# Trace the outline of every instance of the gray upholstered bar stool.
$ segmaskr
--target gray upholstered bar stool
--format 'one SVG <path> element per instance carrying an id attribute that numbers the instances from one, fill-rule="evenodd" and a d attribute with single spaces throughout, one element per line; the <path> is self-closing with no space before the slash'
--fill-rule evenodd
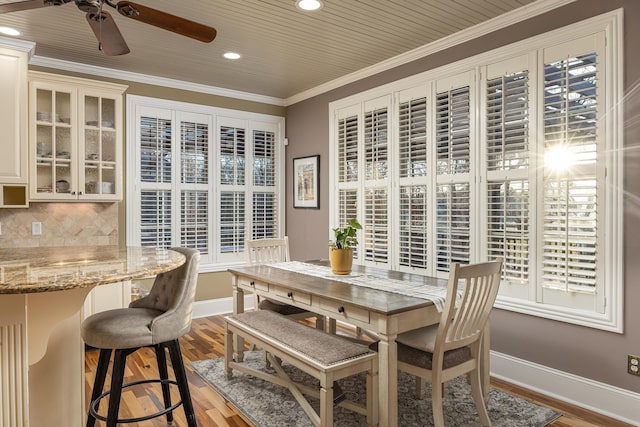
<path id="1" fill-rule="evenodd" d="M 97 418 L 106 422 L 108 427 L 115 427 L 119 423 L 138 422 L 166 414 L 169 425 L 174 421 L 172 411 L 182 403 L 189 427 L 197 427 L 178 339 L 190 330 L 193 304 L 199 267 L 200 254 L 197 250 L 182 248 L 171 248 L 185 255 L 187 261 L 180 268 L 164 273 L 158 274 L 149 295 L 141 299 L 133 301 L 128 308 L 110 310 L 95 314 L 87 318 L 82 325 L 82 337 L 87 345 L 100 349 L 100 353 L 86 427 L 94 426 Z M 149 382 L 161 382 L 165 409 L 154 414 L 136 418 L 118 419 L 118 414 L 122 389 L 130 386 Z M 122 385 L 127 356 L 142 347 L 154 347 L 160 375 L 160 379 L 143 380 Z M 110 391 L 102 392 L 109 364 L 111 353 L 115 349 Z M 106 417 L 97 413 L 100 400 L 109 394 L 109 405 Z M 171 405 L 170 384 L 178 385 L 181 401 Z M 170 380 L 168 376 L 165 349 L 168 349 L 176 380 Z"/>

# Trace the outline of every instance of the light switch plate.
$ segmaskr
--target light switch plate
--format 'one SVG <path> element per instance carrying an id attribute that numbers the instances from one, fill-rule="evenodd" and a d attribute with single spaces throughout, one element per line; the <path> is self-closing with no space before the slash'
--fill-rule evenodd
<path id="1" fill-rule="evenodd" d="M 42 233 L 42 226 L 41 222 L 32 222 L 32 235 L 41 235 Z"/>

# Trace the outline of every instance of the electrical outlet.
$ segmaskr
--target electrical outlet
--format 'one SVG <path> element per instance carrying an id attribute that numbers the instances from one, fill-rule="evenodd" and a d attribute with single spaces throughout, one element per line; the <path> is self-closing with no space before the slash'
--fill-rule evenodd
<path id="1" fill-rule="evenodd" d="M 633 375 L 640 376 L 640 356 L 632 355 L 628 355 L 628 373 Z"/>

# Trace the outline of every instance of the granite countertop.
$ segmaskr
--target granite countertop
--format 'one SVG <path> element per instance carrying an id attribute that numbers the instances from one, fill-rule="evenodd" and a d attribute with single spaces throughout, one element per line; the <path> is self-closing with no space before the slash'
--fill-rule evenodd
<path id="1" fill-rule="evenodd" d="M 185 262 L 185 256 L 177 252 L 165 249 L 134 247 L 102 246 L 90 247 L 43 247 L 0 249 L 0 294 L 16 294 L 57 291 L 94 286 L 148 277 L 177 268 Z"/>

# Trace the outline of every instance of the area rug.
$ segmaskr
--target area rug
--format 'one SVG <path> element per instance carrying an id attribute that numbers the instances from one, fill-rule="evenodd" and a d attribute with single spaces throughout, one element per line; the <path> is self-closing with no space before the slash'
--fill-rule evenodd
<path id="1" fill-rule="evenodd" d="M 288 426 L 305 427 L 313 425 L 288 389 L 235 370 L 232 379 L 227 380 L 224 375 L 224 359 L 218 358 L 194 362 L 191 365 L 198 374 L 258 427 L 276 427 Z M 512 395 L 491 388 L 488 408 L 493 427 L 516 427 L 531 426 L 542 427 L 558 418 L 561 414 Z M 414 389 L 415 385 L 413 377 L 403 372 L 399 372 L 398 389 L 399 427 L 433 426 L 430 395 L 430 385 L 426 385 L 426 398 L 422 400 L 415 399 Z M 465 378 L 459 378 L 448 383 L 445 389 L 444 408 L 446 426 L 479 426 L 480 422 L 471 395 L 470 388 Z M 345 392 L 348 399 L 363 402 L 365 396 L 355 391 L 365 389 L 365 378 L 363 374 L 339 380 L 339 384 Z M 337 406 L 334 410 L 335 427 L 353 427 L 366 425 L 366 417 Z M 287 374 L 296 381 L 318 386 L 318 380 L 283 362 L 283 367 Z M 273 373 L 272 369 L 265 367 L 262 352 L 258 351 L 245 352 L 245 362 L 253 368 Z M 319 400 L 310 397 L 310 401 L 317 411 L 319 405 Z"/>

